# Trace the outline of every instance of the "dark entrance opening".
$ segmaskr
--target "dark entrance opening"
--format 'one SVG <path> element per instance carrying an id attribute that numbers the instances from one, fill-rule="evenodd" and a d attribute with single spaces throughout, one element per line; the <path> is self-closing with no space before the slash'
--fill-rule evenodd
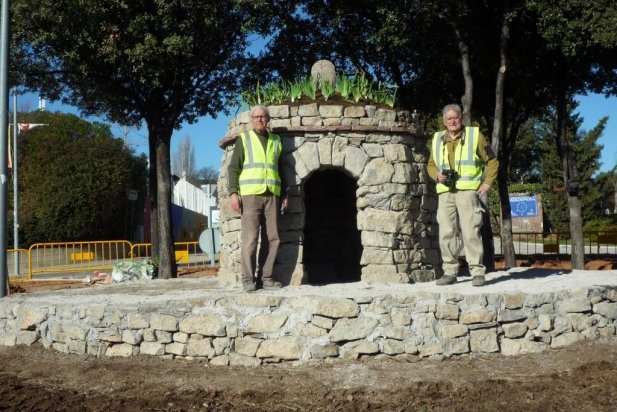
<path id="1" fill-rule="evenodd" d="M 357 216 L 356 197 L 357 185 L 354 179 L 345 172 L 339 169 L 323 169 L 315 172 L 309 177 L 304 186 L 305 218 L 303 260 L 309 284 L 320 284 L 350 282 L 359 281 L 361 277 L 361 270 L 360 261 L 363 249 L 361 242 L 361 234 L 357 227 Z"/>

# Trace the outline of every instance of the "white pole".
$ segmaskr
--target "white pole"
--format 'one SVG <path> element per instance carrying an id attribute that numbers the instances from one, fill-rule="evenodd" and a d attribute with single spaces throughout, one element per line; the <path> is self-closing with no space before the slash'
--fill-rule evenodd
<path id="1" fill-rule="evenodd" d="M 17 155 L 18 143 L 18 134 L 17 111 L 17 90 L 15 87 L 13 90 L 13 190 L 13 213 L 14 217 L 13 224 L 14 240 L 13 244 L 14 252 L 14 276 L 19 276 L 20 266 L 19 253 L 17 249 L 19 249 L 19 217 L 18 213 L 19 209 L 18 192 L 18 159 Z"/>

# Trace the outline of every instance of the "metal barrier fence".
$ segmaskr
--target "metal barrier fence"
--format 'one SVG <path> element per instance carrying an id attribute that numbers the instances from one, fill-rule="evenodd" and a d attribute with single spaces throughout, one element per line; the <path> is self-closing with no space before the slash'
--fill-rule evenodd
<path id="1" fill-rule="evenodd" d="M 538 233 L 513 233 L 514 248 L 517 255 L 546 255 L 554 254 L 567 255 L 571 254 L 571 244 L 569 232 L 557 232 L 548 234 Z M 586 231 L 584 234 L 584 253 L 587 255 L 617 255 L 617 232 L 597 231 Z M 495 236 L 494 240 L 495 246 L 495 254 L 502 255 L 501 238 Z"/>
<path id="2" fill-rule="evenodd" d="M 146 243 L 132 244 L 127 241 L 98 241 L 94 242 L 67 242 L 34 244 L 28 249 L 7 249 L 7 264 L 10 281 L 20 281 L 31 280 L 36 276 L 37 278 L 72 277 L 85 276 L 95 271 L 111 271 L 115 263 L 120 261 L 145 259 L 151 257 L 151 245 Z M 539 233 L 513 233 L 515 253 L 519 255 L 571 254 L 571 247 L 568 232 L 547 234 Z M 205 269 L 210 261 L 209 256 L 201 250 L 197 242 L 176 242 L 174 246 L 176 262 L 179 270 L 198 270 Z M 597 231 L 584 233 L 586 255 L 596 254 L 617 255 L 617 232 Z M 501 241 L 500 237 L 494 237 L 495 254 L 502 255 Z"/>
<path id="3" fill-rule="evenodd" d="M 31 246 L 28 250 L 22 249 L 7 249 L 7 261 L 9 281 L 24 281 L 36 278 L 79 277 L 88 275 L 95 271 L 111 271 L 116 263 L 123 261 L 131 261 L 150 258 L 151 244 L 132 244 L 127 241 L 97 241 L 93 242 L 74 242 L 38 243 Z M 177 242 L 175 246 L 175 255 L 179 270 L 194 269 L 204 269 L 207 265 L 208 260 L 206 254 L 201 251 L 197 242 Z"/>

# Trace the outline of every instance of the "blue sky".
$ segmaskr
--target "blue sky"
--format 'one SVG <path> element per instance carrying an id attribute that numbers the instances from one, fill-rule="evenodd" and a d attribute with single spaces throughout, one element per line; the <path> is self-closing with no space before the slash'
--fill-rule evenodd
<path id="1" fill-rule="evenodd" d="M 219 148 L 218 143 L 226 134 L 228 121 L 235 117 L 237 108 L 232 108 L 230 116 L 221 115 L 214 119 L 207 117 L 200 118 L 197 123 L 191 125 L 185 124 L 181 129 L 174 132 L 172 139 L 172 152 L 181 138 L 188 134 L 195 148 L 196 164 L 197 169 L 208 166 L 219 170 L 223 151 Z M 605 116 L 610 117 L 603 135 L 598 141 L 604 146 L 601 158 L 602 166 L 600 171 L 607 171 L 617 164 L 617 97 L 606 98 L 601 95 L 591 94 L 587 96 L 581 96 L 577 98 L 580 104 L 577 111 L 584 119 L 582 129 L 589 130 L 594 127 L 601 118 Z M 147 133 L 144 128 L 140 130 L 130 130 L 128 136 L 130 145 L 139 153 L 147 151 Z M 34 110 L 38 104 L 38 99 L 36 95 L 25 95 L 18 98 L 17 110 Z M 74 108 L 57 103 L 47 102 L 46 110 L 68 112 L 78 114 Z M 114 126 L 112 130 L 115 136 L 121 137 L 123 132 L 121 128 Z"/>

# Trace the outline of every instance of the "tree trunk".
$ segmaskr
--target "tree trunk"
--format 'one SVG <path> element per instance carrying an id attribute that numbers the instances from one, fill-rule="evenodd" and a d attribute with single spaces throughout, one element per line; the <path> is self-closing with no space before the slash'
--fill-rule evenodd
<path id="1" fill-rule="evenodd" d="M 450 24 L 454 32 L 459 52 L 465 87 L 465 92 L 461 99 L 463 108 L 463 117 L 462 122 L 464 126 L 471 126 L 471 115 L 473 99 L 473 79 L 471 71 L 469 49 L 461 34 L 456 23 L 451 21 Z M 480 199 L 484 206 L 483 221 L 481 231 L 484 253 L 483 263 L 486 268 L 486 274 L 495 271 L 494 258 L 494 247 L 492 229 L 490 219 L 490 212 L 488 206 L 487 195 Z"/>
<path id="2" fill-rule="evenodd" d="M 158 140 L 157 147 L 157 169 L 158 205 L 159 245 L 159 276 L 164 279 L 174 278 L 177 277 L 177 268 L 175 259 L 171 209 L 171 184 L 170 161 L 170 134 L 169 138 L 162 138 Z"/>
<path id="3" fill-rule="evenodd" d="M 615 179 L 614 182 L 614 186 L 613 203 L 614 201 L 613 210 L 613 214 L 617 214 L 617 170 L 615 170 L 615 174 L 613 178 Z"/>
<path id="4" fill-rule="evenodd" d="M 496 78 L 495 97 L 495 107 L 491 145 L 494 152 L 499 154 L 503 134 L 504 112 L 504 99 L 506 72 L 508 61 L 507 49 L 509 38 L 509 22 L 508 18 L 509 10 L 509 1 L 504 1 L 504 10 L 501 28 L 500 43 L 500 63 Z M 509 160 L 503 158 L 511 154 L 508 152 L 501 156 L 498 177 L 499 195 L 500 199 L 502 223 L 501 228 L 501 244 L 506 266 L 510 268 L 516 266 L 516 258 L 513 243 L 511 212 L 509 200 L 509 194 L 507 186 L 508 182 L 508 168 Z"/>
<path id="5" fill-rule="evenodd" d="M 574 160 L 572 159 L 567 135 L 568 127 L 568 113 L 566 91 L 559 90 L 557 100 L 557 132 L 555 137 L 558 153 L 562 163 L 565 192 L 568 200 L 570 221 L 569 221 L 571 244 L 571 261 L 572 269 L 584 269 L 584 246 L 581 204 L 578 195 Z"/>
<path id="6" fill-rule="evenodd" d="M 460 31 L 455 22 L 449 22 L 454 32 L 460 56 L 465 88 L 465 92 L 461 99 L 462 102 L 463 116 L 462 122 L 464 126 L 471 126 L 471 112 L 473 100 L 473 80 L 471 72 L 470 63 L 469 49 L 462 37 Z"/>
<path id="7" fill-rule="evenodd" d="M 159 262 L 159 236 L 158 213 L 158 205 L 157 172 L 156 174 L 157 166 L 156 143 L 155 138 L 149 138 L 149 158 L 148 181 L 148 185 L 150 197 L 150 229 L 151 257 L 154 262 Z"/>
<path id="8" fill-rule="evenodd" d="M 501 216 L 501 246 L 506 268 L 517 267 L 512 229 L 511 206 L 509 201 L 508 178 L 507 165 L 500 165 L 498 176 L 498 185 L 500 202 Z"/>

